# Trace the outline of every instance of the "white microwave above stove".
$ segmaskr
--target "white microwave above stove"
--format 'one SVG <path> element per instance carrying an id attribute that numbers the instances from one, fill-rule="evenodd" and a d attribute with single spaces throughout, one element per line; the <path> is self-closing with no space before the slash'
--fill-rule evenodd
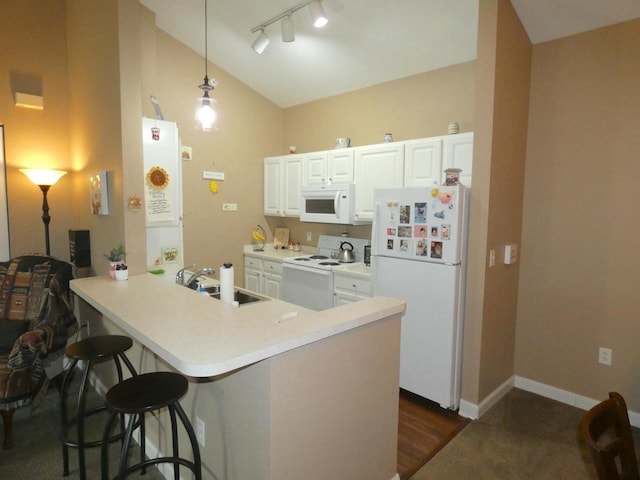
<path id="1" fill-rule="evenodd" d="M 364 222 L 357 222 L 355 216 L 355 202 L 356 188 L 355 184 L 332 184 L 328 185 L 306 186 L 301 187 L 301 207 L 300 220 L 306 222 L 326 223 L 337 224 L 359 224 Z"/>

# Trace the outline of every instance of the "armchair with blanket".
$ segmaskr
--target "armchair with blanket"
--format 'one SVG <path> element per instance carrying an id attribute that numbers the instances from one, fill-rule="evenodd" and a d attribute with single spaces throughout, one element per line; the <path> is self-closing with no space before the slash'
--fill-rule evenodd
<path id="1" fill-rule="evenodd" d="M 31 404 L 36 407 L 46 394 L 49 381 L 45 369 L 54 360 L 62 357 L 68 338 L 76 332 L 78 327 L 73 311 L 69 289 L 69 282 L 74 276 L 74 265 L 46 255 L 24 255 L 5 262 L 0 262 L 0 411 L 4 425 L 4 449 L 10 448 L 12 444 L 12 425 L 13 413 L 17 408 Z"/>

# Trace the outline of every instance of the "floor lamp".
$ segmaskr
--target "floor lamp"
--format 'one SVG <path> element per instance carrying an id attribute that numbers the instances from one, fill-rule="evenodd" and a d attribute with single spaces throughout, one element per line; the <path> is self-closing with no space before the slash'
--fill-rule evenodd
<path id="1" fill-rule="evenodd" d="M 49 214 L 49 208 L 47 200 L 47 193 L 50 187 L 56 183 L 61 177 L 67 173 L 67 171 L 39 169 L 20 169 L 20 171 L 28 177 L 31 181 L 40 188 L 43 194 L 42 219 L 45 229 L 46 255 L 50 255 L 49 222 L 51 218 Z"/>

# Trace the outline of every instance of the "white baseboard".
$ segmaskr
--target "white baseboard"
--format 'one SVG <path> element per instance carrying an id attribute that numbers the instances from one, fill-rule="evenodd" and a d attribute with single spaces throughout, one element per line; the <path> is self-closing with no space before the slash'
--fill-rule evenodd
<path id="1" fill-rule="evenodd" d="M 484 399 L 479 405 L 473 404 L 464 400 L 460 400 L 459 415 L 472 419 L 478 419 L 484 414 L 513 388 L 513 377 L 511 377 Z"/>
<path id="2" fill-rule="evenodd" d="M 587 397 L 565 390 L 522 377 L 518 376 L 512 376 L 489 395 L 478 405 L 469 402 L 462 399 L 460 402 L 459 414 L 467 418 L 474 419 L 478 419 L 503 397 L 510 390 L 514 387 L 552 399 L 584 410 L 588 410 L 601 401 Z M 640 427 L 640 413 L 629 411 L 629 417 L 631 425 L 635 427 Z"/>

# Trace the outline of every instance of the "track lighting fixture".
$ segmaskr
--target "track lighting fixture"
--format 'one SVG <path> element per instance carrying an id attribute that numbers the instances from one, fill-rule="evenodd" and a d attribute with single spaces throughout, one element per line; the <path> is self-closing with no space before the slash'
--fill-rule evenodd
<path id="1" fill-rule="evenodd" d="M 251 46 L 254 51 L 259 54 L 262 54 L 268 45 L 270 40 L 268 36 L 262 28 L 259 35 L 254 41 Z"/>
<path id="2" fill-rule="evenodd" d="M 287 16 L 283 18 L 281 23 L 282 37 L 282 42 L 291 42 L 295 40 L 295 34 L 294 27 L 291 15 L 287 15 Z"/>
<path id="3" fill-rule="evenodd" d="M 252 29 L 252 33 L 260 32 L 250 47 L 257 53 L 262 54 L 266 48 L 269 42 L 269 38 L 265 32 L 265 28 L 281 19 L 282 42 L 293 42 L 295 39 L 295 31 L 292 16 L 293 13 L 309 5 L 314 27 L 320 28 L 326 25 L 328 21 L 322 5 L 321 0 L 308 0 L 280 14 L 275 16 Z"/>
<path id="4" fill-rule="evenodd" d="M 210 97 L 209 92 L 213 90 L 217 84 L 216 79 L 208 79 L 208 55 L 207 2 L 209 0 L 205 0 L 205 72 L 204 83 L 198 86 L 203 92 L 202 96 L 197 100 L 197 104 L 195 117 L 196 123 L 196 127 L 204 131 L 211 131 L 217 116 L 217 100 Z"/>

